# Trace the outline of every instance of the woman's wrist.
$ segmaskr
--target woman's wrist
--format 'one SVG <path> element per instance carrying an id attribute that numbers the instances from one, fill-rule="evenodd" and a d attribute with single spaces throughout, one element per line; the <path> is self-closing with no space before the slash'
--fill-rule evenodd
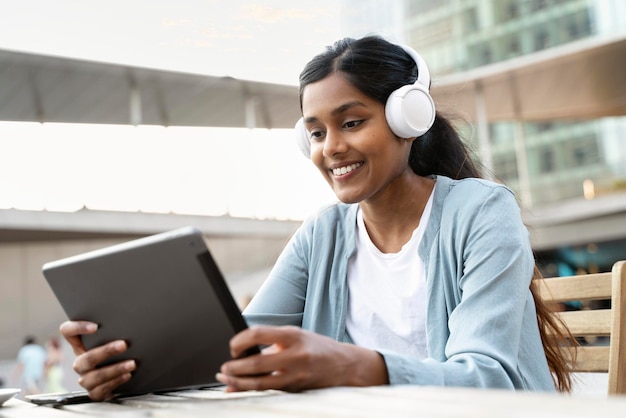
<path id="1" fill-rule="evenodd" d="M 371 386 L 384 385 L 389 383 L 388 374 L 386 364 L 382 355 L 376 351 L 356 346 L 351 344 L 347 344 L 350 348 L 347 353 L 350 358 L 350 367 L 348 371 L 344 376 L 346 386 Z"/>

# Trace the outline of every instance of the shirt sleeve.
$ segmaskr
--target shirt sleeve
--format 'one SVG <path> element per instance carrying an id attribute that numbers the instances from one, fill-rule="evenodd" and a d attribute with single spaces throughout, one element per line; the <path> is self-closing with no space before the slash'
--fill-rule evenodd
<path id="1" fill-rule="evenodd" d="M 305 226 L 301 226 L 290 240 L 277 260 L 269 275 L 242 314 L 249 325 L 290 325 L 301 326 L 303 316 L 308 277 L 308 257 L 305 248 L 307 239 L 304 232 Z"/>

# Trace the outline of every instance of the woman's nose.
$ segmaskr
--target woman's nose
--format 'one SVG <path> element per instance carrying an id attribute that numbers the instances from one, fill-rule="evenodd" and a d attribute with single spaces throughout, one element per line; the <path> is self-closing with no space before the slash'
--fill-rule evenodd
<path id="1" fill-rule="evenodd" d="M 333 131 L 328 130 L 326 134 L 323 151 L 324 156 L 329 157 L 342 153 L 346 151 L 348 147 L 344 137 L 341 132 Z"/>

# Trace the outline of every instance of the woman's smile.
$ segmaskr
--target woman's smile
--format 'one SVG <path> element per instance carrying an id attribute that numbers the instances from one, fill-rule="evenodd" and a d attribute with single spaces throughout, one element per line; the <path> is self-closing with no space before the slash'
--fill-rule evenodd
<path id="1" fill-rule="evenodd" d="M 345 176 L 350 173 L 359 168 L 365 163 L 361 162 L 357 162 L 359 163 L 355 163 L 347 165 L 336 167 L 331 168 L 331 171 L 335 177 L 341 177 Z"/>

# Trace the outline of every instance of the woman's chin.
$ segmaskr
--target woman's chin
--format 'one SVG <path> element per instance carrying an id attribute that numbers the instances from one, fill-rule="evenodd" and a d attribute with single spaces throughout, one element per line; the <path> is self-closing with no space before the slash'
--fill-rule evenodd
<path id="1" fill-rule="evenodd" d="M 356 196 L 352 194 L 342 193 L 335 193 L 335 194 L 339 201 L 345 204 L 349 204 L 358 203 L 362 201 L 363 200 L 360 196 Z"/>

